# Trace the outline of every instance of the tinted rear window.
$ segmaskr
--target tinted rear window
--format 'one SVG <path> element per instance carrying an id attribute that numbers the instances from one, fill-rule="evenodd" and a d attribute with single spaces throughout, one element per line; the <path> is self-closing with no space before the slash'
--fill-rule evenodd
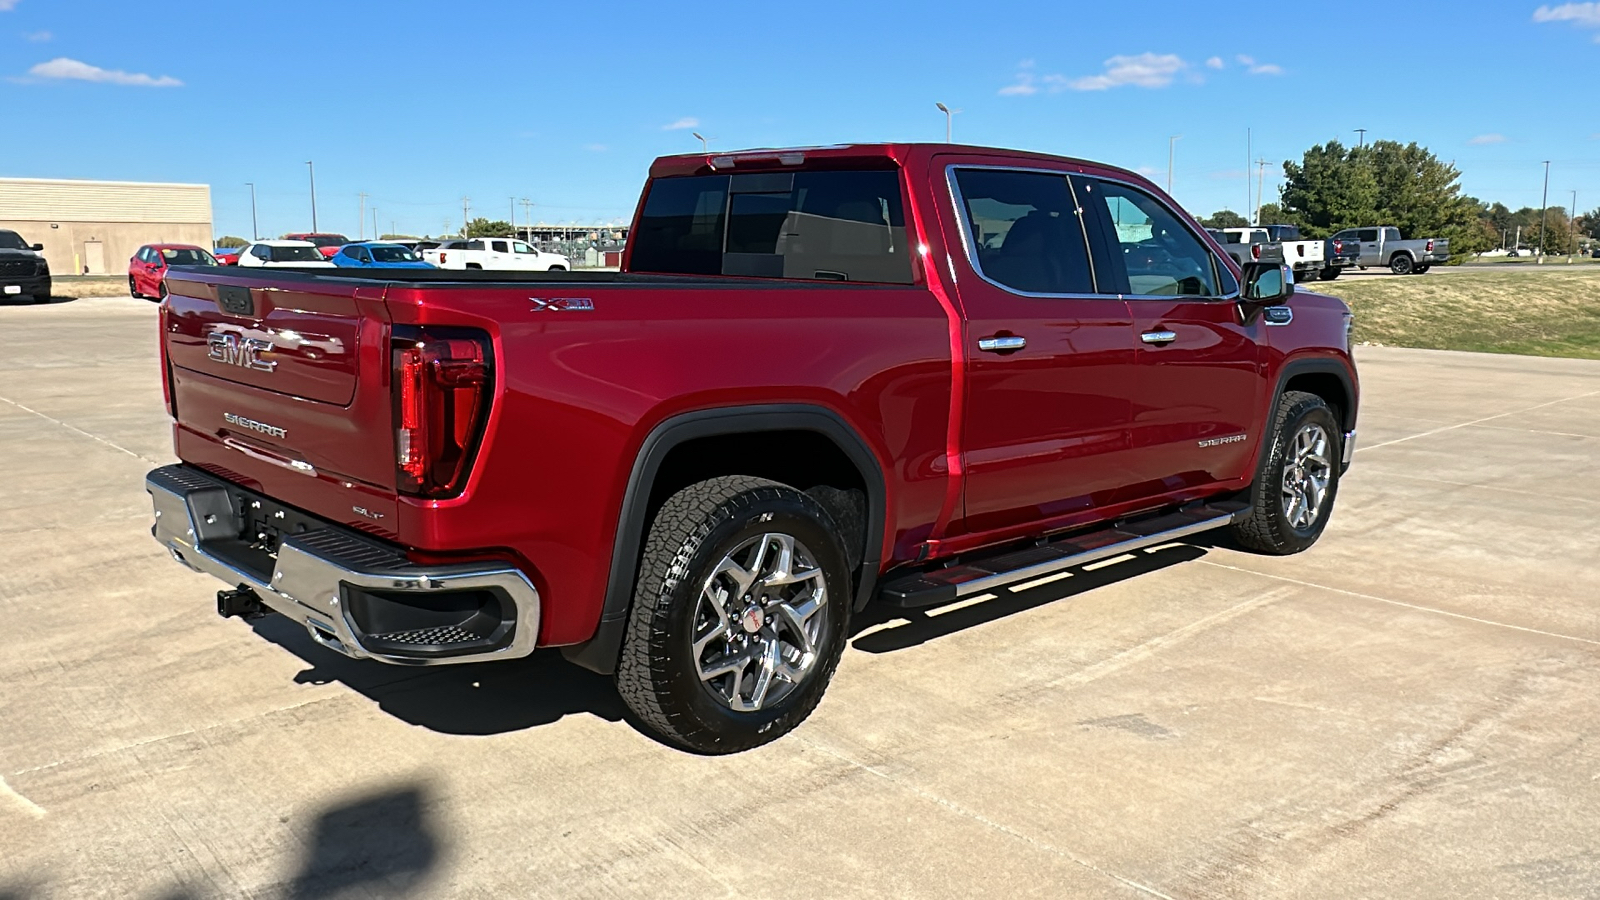
<path id="1" fill-rule="evenodd" d="M 760 173 L 664 178 L 653 181 L 634 239 L 630 267 L 632 271 L 908 284 L 913 280 L 897 171 L 891 170 Z"/>

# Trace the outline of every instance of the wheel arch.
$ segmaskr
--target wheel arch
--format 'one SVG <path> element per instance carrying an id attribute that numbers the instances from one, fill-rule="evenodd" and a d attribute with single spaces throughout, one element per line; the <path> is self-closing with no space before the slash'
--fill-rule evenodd
<path id="1" fill-rule="evenodd" d="M 1292 359 L 1282 366 L 1268 412 L 1268 420 L 1283 394 L 1291 390 L 1299 390 L 1318 395 L 1332 408 L 1343 429 L 1349 431 L 1355 428 L 1358 394 L 1348 366 L 1341 360 L 1324 357 Z"/>
<path id="2" fill-rule="evenodd" d="M 865 440 L 840 414 L 826 407 L 809 404 L 770 404 L 700 410 L 673 416 L 654 427 L 640 445 L 630 471 L 619 514 L 600 620 L 591 640 L 561 649 L 568 660 L 602 674 L 612 674 L 618 661 L 650 514 L 667 495 L 716 467 L 694 451 L 712 439 L 734 438 L 756 444 L 790 435 L 807 435 L 832 447 L 837 456 L 818 459 L 819 471 L 837 472 L 840 459 L 848 462 L 866 498 L 854 608 L 860 610 L 875 591 L 888 509 L 883 468 Z M 758 463 L 743 467 L 752 471 L 718 471 L 713 474 L 745 474 L 769 477 L 781 473 Z M 820 443 L 808 449 L 825 451 Z"/>

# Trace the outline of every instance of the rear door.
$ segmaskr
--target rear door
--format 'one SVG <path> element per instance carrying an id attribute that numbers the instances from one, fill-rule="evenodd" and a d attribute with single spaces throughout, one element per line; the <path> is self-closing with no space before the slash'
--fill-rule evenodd
<path id="1" fill-rule="evenodd" d="M 1128 476 L 1130 394 L 1135 366 L 1129 308 L 1119 297 L 1097 295 L 1078 204 L 1065 172 L 959 164 L 934 171 L 934 196 L 953 194 L 966 259 L 953 260 L 966 327 L 968 397 L 963 432 L 965 532 L 985 532 L 1092 511 L 1108 504 Z"/>
<path id="2" fill-rule="evenodd" d="M 1074 177 L 1095 240 L 1091 241 L 1100 290 L 1125 297 L 1132 317 L 1138 363 L 1132 398 L 1129 465 L 1133 473 L 1120 499 L 1139 501 L 1246 477 L 1257 435 L 1253 432 L 1264 395 L 1261 318 L 1246 326 L 1238 309 L 1238 282 L 1183 216 L 1155 196 L 1131 184 L 1108 178 Z"/>

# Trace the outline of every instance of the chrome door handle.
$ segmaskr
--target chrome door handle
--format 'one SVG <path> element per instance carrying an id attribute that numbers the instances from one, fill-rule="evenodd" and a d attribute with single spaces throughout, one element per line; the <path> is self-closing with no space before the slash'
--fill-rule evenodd
<path id="1" fill-rule="evenodd" d="M 981 351 L 1002 353 L 1016 351 L 1025 348 L 1027 342 L 1023 336 L 1001 336 L 979 339 L 978 346 Z"/>
<path id="2" fill-rule="evenodd" d="M 1153 331 L 1140 334 L 1142 341 L 1148 344 L 1163 344 L 1172 342 L 1177 339 L 1177 334 L 1172 331 Z"/>

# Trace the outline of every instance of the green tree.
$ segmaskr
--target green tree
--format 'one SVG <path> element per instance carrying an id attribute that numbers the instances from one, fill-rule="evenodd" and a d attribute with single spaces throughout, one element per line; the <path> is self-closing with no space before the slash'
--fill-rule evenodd
<path id="1" fill-rule="evenodd" d="M 467 225 L 464 236 L 468 238 L 485 237 L 507 237 L 513 233 L 513 226 L 508 222 L 501 220 L 490 220 L 480 217 L 470 221 Z"/>
<path id="2" fill-rule="evenodd" d="M 239 248 L 247 246 L 250 242 L 240 237 L 228 235 L 216 239 L 215 246 L 221 248 Z"/>
<path id="3" fill-rule="evenodd" d="M 1200 220 L 1203 226 L 1209 228 L 1228 228 L 1249 226 L 1249 222 L 1245 217 L 1229 209 L 1223 209 L 1214 213 L 1209 217 Z"/>
<path id="4" fill-rule="evenodd" d="M 1274 224 L 1293 225 L 1304 230 L 1305 226 L 1299 215 L 1294 211 L 1286 209 L 1279 203 L 1265 203 L 1260 207 L 1258 224 Z"/>
<path id="5" fill-rule="evenodd" d="M 413 240 L 417 239 L 415 235 L 401 234 L 384 234 L 378 239 L 383 241 L 400 240 Z"/>
<path id="6" fill-rule="evenodd" d="M 1573 250 L 1574 233 L 1566 210 L 1553 206 L 1548 208 L 1542 225 L 1536 210 L 1533 225 L 1523 230 L 1523 243 L 1530 248 L 1541 249 L 1548 255 L 1565 255 Z M 1541 244 L 1541 227 L 1545 233 Z"/>
<path id="7" fill-rule="evenodd" d="M 1595 209 L 1582 215 L 1575 221 L 1581 233 L 1592 239 L 1600 239 L 1600 206 Z"/>
<path id="8" fill-rule="evenodd" d="M 1286 183 L 1281 194 L 1285 208 L 1300 215 L 1302 230 L 1313 236 L 1324 236 L 1340 229 L 1357 226 L 1394 225 L 1408 238 L 1439 237 L 1450 239 L 1452 255 L 1456 260 L 1494 245 L 1480 222 L 1481 203 L 1460 193 L 1459 171 L 1414 142 L 1377 141 L 1367 147 L 1350 149 L 1335 141 L 1308 149 L 1301 163 L 1285 162 Z"/>

